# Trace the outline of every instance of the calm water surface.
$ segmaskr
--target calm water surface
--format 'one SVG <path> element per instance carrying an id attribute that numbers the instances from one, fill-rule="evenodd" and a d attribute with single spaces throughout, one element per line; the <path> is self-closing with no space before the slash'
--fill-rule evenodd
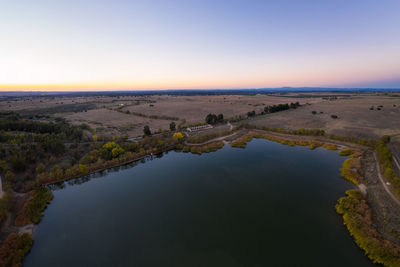
<path id="1" fill-rule="evenodd" d="M 304 147 L 290 147 L 263 140 L 254 140 L 244 149 L 226 147 L 214 153 L 199 155 L 171 152 L 162 157 L 128 168 L 122 168 L 118 171 L 110 171 L 103 176 L 82 184 L 67 185 L 62 189 L 54 190 L 54 199 L 45 212 L 43 220 L 35 230 L 33 248 L 24 261 L 24 266 L 186 266 L 308 266 L 373 266 L 351 239 L 334 207 L 337 201 L 351 185 L 339 176 L 339 170 L 344 158 L 338 156 L 336 152 L 320 148 L 312 151 Z"/>

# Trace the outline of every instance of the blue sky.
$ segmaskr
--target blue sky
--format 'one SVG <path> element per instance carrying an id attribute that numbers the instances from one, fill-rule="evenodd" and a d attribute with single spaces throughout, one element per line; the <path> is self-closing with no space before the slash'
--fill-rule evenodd
<path id="1" fill-rule="evenodd" d="M 21 1 L 0 1 L 0 89 L 133 89 L 196 88 L 242 88 L 296 86 L 349 87 L 379 87 L 400 88 L 400 1 L 341 0 L 331 1 L 284 0 L 276 1 L 165 1 Z"/>

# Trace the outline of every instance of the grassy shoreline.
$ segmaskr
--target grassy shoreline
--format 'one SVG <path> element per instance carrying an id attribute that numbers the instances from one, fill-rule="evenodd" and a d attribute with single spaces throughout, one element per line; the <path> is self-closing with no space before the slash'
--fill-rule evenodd
<path id="1" fill-rule="evenodd" d="M 383 264 L 385 266 L 396 267 L 400 267 L 400 246 L 383 238 L 373 225 L 372 218 L 372 213 L 368 205 L 366 200 L 359 190 L 348 190 L 345 197 L 340 198 L 337 205 L 335 207 L 338 214 L 342 215 L 344 224 L 355 241 L 358 246 L 365 251 L 365 254 L 375 263 Z"/>

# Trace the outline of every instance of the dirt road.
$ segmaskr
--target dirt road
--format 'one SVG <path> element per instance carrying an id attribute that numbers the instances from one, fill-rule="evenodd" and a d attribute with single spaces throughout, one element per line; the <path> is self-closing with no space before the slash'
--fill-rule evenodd
<path id="1" fill-rule="evenodd" d="M 374 157 L 379 180 L 380 180 L 385 190 L 393 200 L 398 205 L 400 206 L 400 201 L 390 190 L 388 186 L 384 180 L 382 176 L 380 168 L 376 154 L 376 152 L 374 152 Z"/>

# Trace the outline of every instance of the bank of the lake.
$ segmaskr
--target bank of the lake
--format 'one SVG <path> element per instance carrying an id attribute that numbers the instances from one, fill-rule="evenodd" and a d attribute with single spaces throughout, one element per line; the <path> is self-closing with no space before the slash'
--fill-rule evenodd
<path id="1" fill-rule="evenodd" d="M 63 189 L 53 191 L 54 196 L 34 234 L 34 244 L 24 263 L 27 266 L 83 266 L 87 265 L 106 266 L 114 265 L 163 266 L 278 266 L 373 266 L 349 235 L 334 207 L 338 199 L 343 196 L 345 191 L 355 187 L 340 177 L 340 168 L 345 159 L 334 152 L 319 147 L 312 151 L 307 147 L 291 147 L 268 141 L 256 139 L 251 141 L 244 150 L 227 146 L 213 153 L 199 155 L 170 152 L 163 156 L 131 168 L 126 166 L 118 171 L 106 171 L 101 178 L 78 184 L 66 183 Z"/>

